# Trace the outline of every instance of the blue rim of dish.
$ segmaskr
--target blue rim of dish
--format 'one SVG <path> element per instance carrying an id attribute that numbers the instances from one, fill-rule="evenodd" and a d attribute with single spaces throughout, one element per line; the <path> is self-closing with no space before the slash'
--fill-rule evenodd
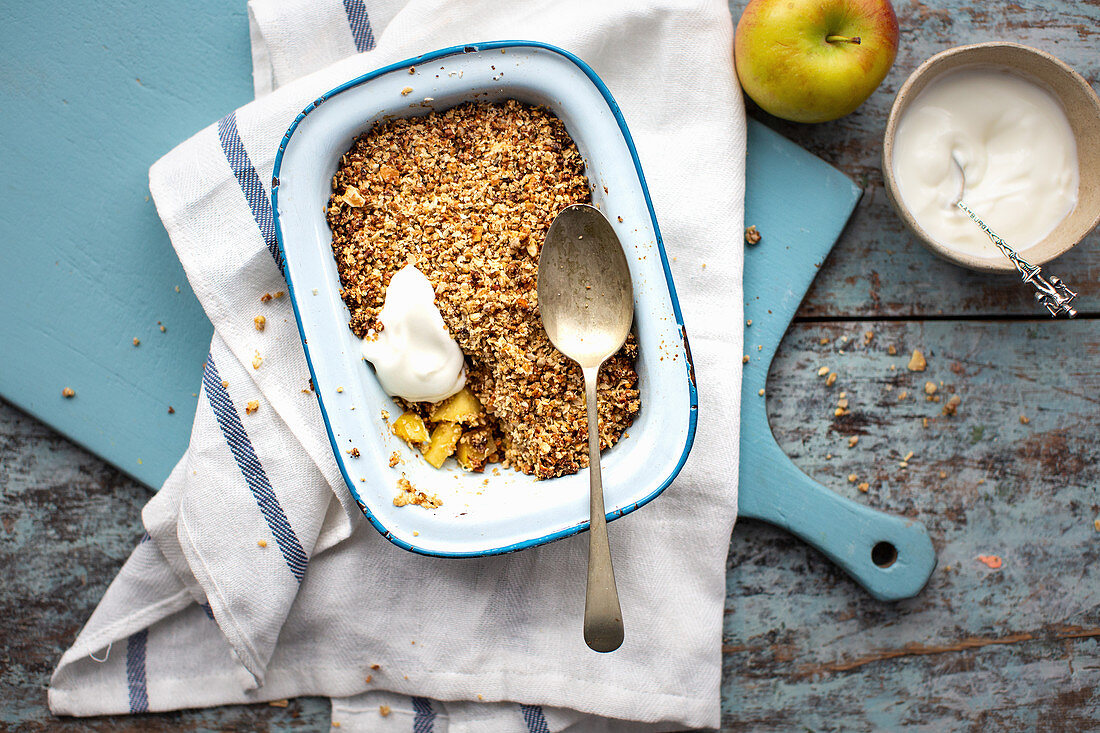
<path id="1" fill-rule="evenodd" d="M 543 536 L 500 547 L 468 552 L 442 552 L 418 547 L 396 537 L 373 515 L 354 487 L 354 483 L 348 475 L 341 451 L 331 426 L 311 359 L 309 346 L 304 335 L 298 304 L 283 241 L 278 205 L 279 176 L 284 152 L 299 123 L 312 111 L 334 95 L 393 71 L 419 65 L 449 56 L 508 48 L 537 48 L 557 54 L 571 61 L 589 78 L 604 98 L 617 122 L 631 156 L 649 214 L 671 301 L 674 316 L 682 337 L 689 391 L 689 424 L 683 452 L 671 474 L 647 497 L 605 514 L 608 522 L 630 513 L 652 501 L 670 485 L 682 469 L 692 448 L 697 427 L 698 399 L 694 367 L 687 335 L 671 271 L 651 199 L 635 146 L 621 111 L 607 87 L 590 66 L 576 56 L 558 47 L 537 41 L 519 40 L 502 40 L 449 47 L 385 66 L 345 82 L 317 98 L 298 114 L 284 135 L 275 158 L 271 184 L 271 196 L 275 231 L 278 247 L 286 265 L 284 273 L 307 363 L 330 444 L 346 485 L 366 518 L 387 540 L 404 549 L 424 556 L 459 558 L 488 556 L 509 553 L 555 541 L 578 533 L 590 527 L 588 520 Z"/>

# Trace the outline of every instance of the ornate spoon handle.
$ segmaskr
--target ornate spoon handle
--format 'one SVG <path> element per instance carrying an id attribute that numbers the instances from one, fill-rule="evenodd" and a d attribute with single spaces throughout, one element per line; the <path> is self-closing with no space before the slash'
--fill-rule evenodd
<path id="1" fill-rule="evenodd" d="M 1072 319 L 1077 313 L 1071 304 L 1078 294 L 1069 289 L 1061 279 L 1053 275 L 1048 278 L 1042 277 L 1040 267 L 1032 265 L 1025 260 L 997 234 L 993 231 L 962 201 L 958 200 L 955 205 L 969 216 L 1012 263 L 1021 276 L 1022 282 L 1031 284 L 1036 290 L 1034 298 L 1049 311 L 1052 317 L 1063 315 Z"/>

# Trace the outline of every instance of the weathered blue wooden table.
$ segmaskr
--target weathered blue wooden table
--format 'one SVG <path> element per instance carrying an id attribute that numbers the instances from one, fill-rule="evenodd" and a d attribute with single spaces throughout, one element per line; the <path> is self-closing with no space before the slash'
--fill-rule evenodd
<path id="1" fill-rule="evenodd" d="M 752 114 L 856 178 L 866 190 L 859 208 L 800 310 L 767 379 L 767 408 L 776 437 L 797 466 L 847 498 L 925 522 L 940 557 L 929 586 L 913 600 L 890 604 L 873 600 L 827 560 L 780 530 L 743 519 L 731 540 L 724 659 L 724 725 L 734 730 L 868 730 L 911 725 L 931 730 L 1008 729 L 1086 730 L 1100 727 L 1100 627 L 1097 517 L 1100 351 L 1100 236 L 1095 234 L 1057 265 L 1081 291 L 1078 321 L 1053 323 L 1040 316 L 1011 280 L 974 276 L 933 259 L 903 231 L 883 195 L 878 167 L 879 142 L 891 99 L 910 69 L 937 50 L 972 41 L 1009 38 L 1050 50 L 1078 69 L 1096 87 L 1100 76 L 1100 4 L 1067 2 L 1000 5 L 951 0 L 922 3 L 897 3 L 903 34 L 898 61 L 881 89 L 855 115 L 823 126 L 797 126 Z M 0 728 L 27 729 L 322 729 L 328 726 L 327 704 L 317 699 L 294 700 L 286 707 L 232 707 L 167 715 L 87 721 L 58 721 L 47 714 L 43 689 L 53 665 L 89 614 L 141 532 L 138 517 L 148 491 L 8 405 L 0 403 L 0 564 L 6 571 L 0 594 Z M 963 399 L 955 416 L 947 417 L 922 391 L 926 380 Z M 911 349 L 923 349 L 930 367 L 919 375 L 904 369 Z M 821 365 L 838 372 L 837 384 L 827 389 L 816 373 Z M 995 554 L 1004 559 L 999 571 L 985 567 L 976 557 Z M 833 414 L 840 390 L 850 402 L 848 415 Z"/>

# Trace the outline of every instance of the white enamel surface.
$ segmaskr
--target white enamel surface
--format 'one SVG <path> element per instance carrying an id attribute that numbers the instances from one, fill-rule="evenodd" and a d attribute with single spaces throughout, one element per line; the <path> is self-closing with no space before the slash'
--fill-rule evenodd
<path id="1" fill-rule="evenodd" d="M 570 59 L 545 49 L 515 47 L 457 54 L 415 66 L 415 75 L 402 67 L 333 95 L 301 120 L 286 147 L 279 170 L 278 215 L 289 277 L 319 394 L 352 492 L 395 540 L 431 554 L 476 554 L 504 550 L 588 523 L 588 472 L 540 482 L 513 470 L 476 474 L 464 472 L 452 459 L 437 470 L 390 432 L 380 415 L 386 409 L 394 419 L 400 413 L 361 356 L 361 344 L 348 327 L 349 313 L 343 301 L 324 212 L 337 162 L 356 136 L 384 117 L 421 115 L 472 100 L 514 99 L 548 107 L 561 118 L 585 159 L 595 204 L 609 217 L 628 255 L 635 295 L 635 324 L 640 343 L 639 370 L 642 409 L 628 435 L 602 457 L 604 489 L 608 512 L 628 510 L 652 494 L 678 469 L 690 432 L 690 390 L 682 337 L 676 320 L 649 213 L 633 161 L 617 121 L 597 87 Z M 442 507 L 430 511 L 416 506 L 394 507 L 392 501 L 402 472 L 419 489 L 440 495 Z M 405 461 L 392 470 L 387 461 L 395 450 Z M 355 446 L 362 456 L 354 460 L 345 453 Z M 415 90 L 406 97 L 400 93 L 406 86 Z"/>

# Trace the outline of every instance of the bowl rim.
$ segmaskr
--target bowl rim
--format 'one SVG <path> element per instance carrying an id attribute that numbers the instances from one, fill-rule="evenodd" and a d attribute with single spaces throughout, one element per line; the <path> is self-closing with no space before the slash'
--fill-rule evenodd
<path id="1" fill-rule="evenodd" d="M 529 40 L 499 40 L 450 46 L 380 67 L 349 80 L 320 95 L 297 115 L 284 134 L 274 160 L 270 194 L 276 240 L 280 256 L 287 261 L 278 205 L 279 178 L 284 153 L 295 131 L 306 116 L 335 95 L 393 71 L 419 65 L 449 56 L 508 48 L 533 48 L 560 55 L 576 65 L 591 81 L 606 102 L 619 128 L 630 155 L 650 218 L 656 247 L 669 293 L 673 316 L 682 338 L 688 393 L 688 422 L 683 451 L 671 473 L 643 498 L 606 513 L 605 518 L 609 522 L 633 512 L 659 496 L 676 478 L 685 464 L 693 445 L 697 429 L 698 397 L 693 359 L 674 281 L 650 194 L 635 145 L 619 106 L 606 85 L 589 65 L 574 54 L 552 44 Z M 348 473 L 320 391 L 316 389 L 315 394 L 332 451 L 342 478 L 363 514 L 381 535 L 402 549 L 425 556 L 452 558 L 482 557 L 510 553 L 548 543 L 577 534 L 589 528 L 590 519 L 545 535 L 503 546 L 471 551 L 442 551 L 418 546 L 394 536 L 374 515 L 359 496 Z M 284 273 L 312 384 L 318 384 L 309 346 L 303 330 L 296 293 L 288 265 Z"/>
<path id="2" fill-rule="evenodd" d="M 933 239 L 918 223 L 904 204 L 897 189 L 892 166 L 894 141 L 897 127 L 904 108 L 908 107 L 912 88 L 943 62 L 952 57 L 969 55 L 989 49 L 1012 49 L 1058 68 L 1089 99 L 1100 117 L 1100 99 L 1087 80 L 1065 62 L 1044 50 L 1018 43 L 1005 41 L 987 41 L 948 48 L 931 56 L 913 70 L 899 89 L 892 104 L 884 133 L 881 162 L 884 186 L 888 197 L 902 221 L 928 250 L 945 260 L 975 271 L 1003 274 L 1015 273 L 1016 269 L 1009 261 L 992 258 L 980 258 L 949 249 Z M 1048 254 L 1030 261 L 1038 267 L 1064 254 L 1078 244 L 1100 223 L 1100 209 L 1080 233 Z M 1058 100 L 1060 106 L 1065 107 L 1060 96 L 1046 84 L 1041 85 Z M 975 66 L 981 66 L 983 61 L 975 60 Z M 1011 73 L 1018 73 L 1018 69 L 1010 68 Z"/>

